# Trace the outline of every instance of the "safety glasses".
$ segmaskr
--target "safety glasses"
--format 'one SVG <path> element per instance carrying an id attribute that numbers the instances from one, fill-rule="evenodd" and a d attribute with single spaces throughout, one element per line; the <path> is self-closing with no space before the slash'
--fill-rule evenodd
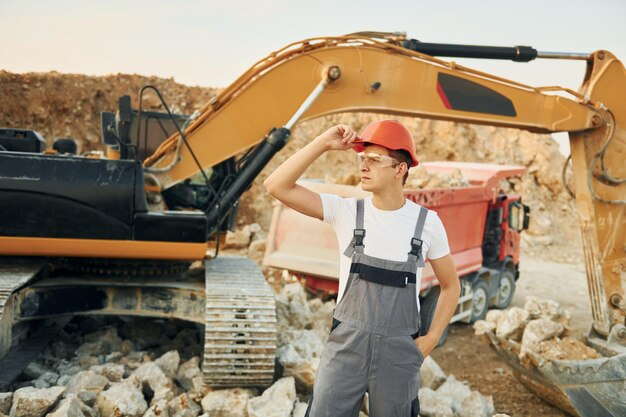
<path id="1" fill-rule="evenodd" d="M 359 165 L 365 163 L 368 167 L 373 168 L 378 168 L 391 167 L 396 165 L 401 162 L 392 157 L 372 152 L 361 152 L 357 154 L 357 161 Z"/>

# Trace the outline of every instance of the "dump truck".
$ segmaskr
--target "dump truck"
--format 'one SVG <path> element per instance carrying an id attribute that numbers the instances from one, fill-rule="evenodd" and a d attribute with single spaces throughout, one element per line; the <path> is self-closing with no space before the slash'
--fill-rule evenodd
<path id="1" fill-rule="evenodd" d="M 457 310 L 450 321 L 470 323 L 484 318 L 490 307 L 506 308 L 512 300 L 519 275 L 520 233 L 529 226 L 530 208 L 523 204 L 519 195 L 504 193 L 499 181 L 526 173 L 527 167 L 518 166 L 444 161 L 420 163 L 428 174 L 449 174 L 457 171 L 469 182 L 467 187 L 423 189 L 404 189 L 405 198 L 437 212 L 447 232 L 452 256 L 462 283 L 462 290 Z M 338 294 L 339 262 L 339 249 L 332 227 L 300 213 L 278 202 L 273 212 L 264 259 L 264 265 L 287 270 L 301 278 L 308 288 L 325 296 Z M 422 275 L 420 291 L 421 333 L 425 334 L 430 326 L 439 292 L 438 282 L 428 261 Z M 309 181 L 302 181 L 303 185 L 319 193 L 331 193 L 346 197 L 361 198 L 368 194 L 358 186 Z"/>
<path id="2" fill-rule="evenodd" d="M 143 93 L 154 86 L 141 88 L 137 110 L 124 100 L 112 117 L 102 117 L 102 153 L 76 155 L 70 138 L 49 146 L 34 126 L 4 128 L 0 133 L 0 352 L 0 375 L 24 360 L 13 357 L 26 354 L 38 339 L 32 332 L 38 323 L 76 315 L 119 314 L 183 319 L 205 326 L 205 340 L 202 366 L 205 384 L 213 386 L 268 386 L 273 379 L 276 344 L 276 315 L 273 294 L 257 265 L 242 259 L 217 256 L 212 248 L 233 224 L 240 196 L 287 141 L 297 122 L 341 112 L 370 112 L 517 128 L 540 133 L 569 132 L 577 204 L 592 310 L 592 327 L 587 341 L 603 348 L 607 356 L 598 362 L 569 361 L 562 372 L 542 375 L 538 367 L 526 379 L 540 385 L 547 381 L 561 390 L 564 399 L 583 415 L 589 415 L 575 404 L 594 398 L 594 410 L 610 410 L 611 406 L 626 414 L 622 396 L 626 369 L 626 261 L 625 244 L 626 214 L 626 139 L 626 72 L 621 61 L 607 50 L 586 53 L 542 52 L 528 46 L 502 47 L 427 43 L 408 38 L 403 33 L 361 32 L 348 35 L 312 38 L 289 44 L 258 61 L 195 114 L 185 118 L 172 114 L 165 102 L 166 115 L 148 115 L 142 108 Z M 497 59 L 527 62 L 537 59 L 574 59 L 587 63 L 580 90 L 561 87 L 534 87 L 466 67 L 437 57 Z M 193 261 L 202 261 L 202 268 L 189 269 Z M 569 390 L 559 383 L 580 384 Z M 162 120 L 170 120 L 169 131 Z"/>

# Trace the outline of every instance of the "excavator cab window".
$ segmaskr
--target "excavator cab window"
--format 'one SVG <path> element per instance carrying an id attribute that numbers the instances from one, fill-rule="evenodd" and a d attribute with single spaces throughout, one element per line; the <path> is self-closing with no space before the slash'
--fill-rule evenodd
<path id="1" fill-rule="evenodd" d="M 181 129 L 191 116 L 180 114 L 173 114 L 174 119 L 165 112 L 141 111 L 141 137 L 137 139 L 137 127 L 139 112 L 131 108 L 130 96 L 122 96 L 119 100 L 119 107 L 117 112 L 101 112 L 101 130 L 102 140 L 105 145 L 116 147 L 120 151 L 122 159 L 137 159 L 141 161 L 153 154 L 164 141 L 177 131 L 175 124 L 176 122 Z"/>

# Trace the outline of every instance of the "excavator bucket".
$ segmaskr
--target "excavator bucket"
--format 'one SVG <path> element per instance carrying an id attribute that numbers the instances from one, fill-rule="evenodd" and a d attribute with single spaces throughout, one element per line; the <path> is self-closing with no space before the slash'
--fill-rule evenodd
<path id="1" fill-rule="evenodd" d="M 626 353 L 597 359 L 579 360 L 559 360 L 547 361 L 532 352 L 526 352 L 529 363 L 523 362 L 519 359 L 520 346 L 517 342 L 507 339 L 500 338 L 492 333 L 486 333 L 498 355 L 511 366 L 518 380 L 536 395 L 574 416 L 587 417 L 622 416 L 626 415 Z"/>

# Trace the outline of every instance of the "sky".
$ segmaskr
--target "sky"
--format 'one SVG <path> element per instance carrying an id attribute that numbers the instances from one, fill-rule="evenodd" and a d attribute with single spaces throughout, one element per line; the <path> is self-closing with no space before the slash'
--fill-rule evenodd
<path id="1" fill-rule="evenodd" d="M 588 53 L 600 49 L 609 50 L 626 61 L 626 0 L 581 1 L 577 0 L 471 1 L 449 0 L 426 1 L 416 0 L 375 1 L 307 0 L 176 0 L 0 0 L 0 70 L 20 73 L 53 71 L 97 75 L 116 73 L 131 73 L 171 78 L 182 84 L 224 88 L 261 58 L 290 43 L 311 37 L 340 35 L 361 31 L 406 32 L 407 36 L 425 42 L 504 46 L 528 45 L 540 51 Z M 583 77 L 585 65 L 582 61 L 538 60 L 527 63 L 465 59 L 453 59 L 460 64 L 535 86 L 558 85 L 578 89 Z"/>

